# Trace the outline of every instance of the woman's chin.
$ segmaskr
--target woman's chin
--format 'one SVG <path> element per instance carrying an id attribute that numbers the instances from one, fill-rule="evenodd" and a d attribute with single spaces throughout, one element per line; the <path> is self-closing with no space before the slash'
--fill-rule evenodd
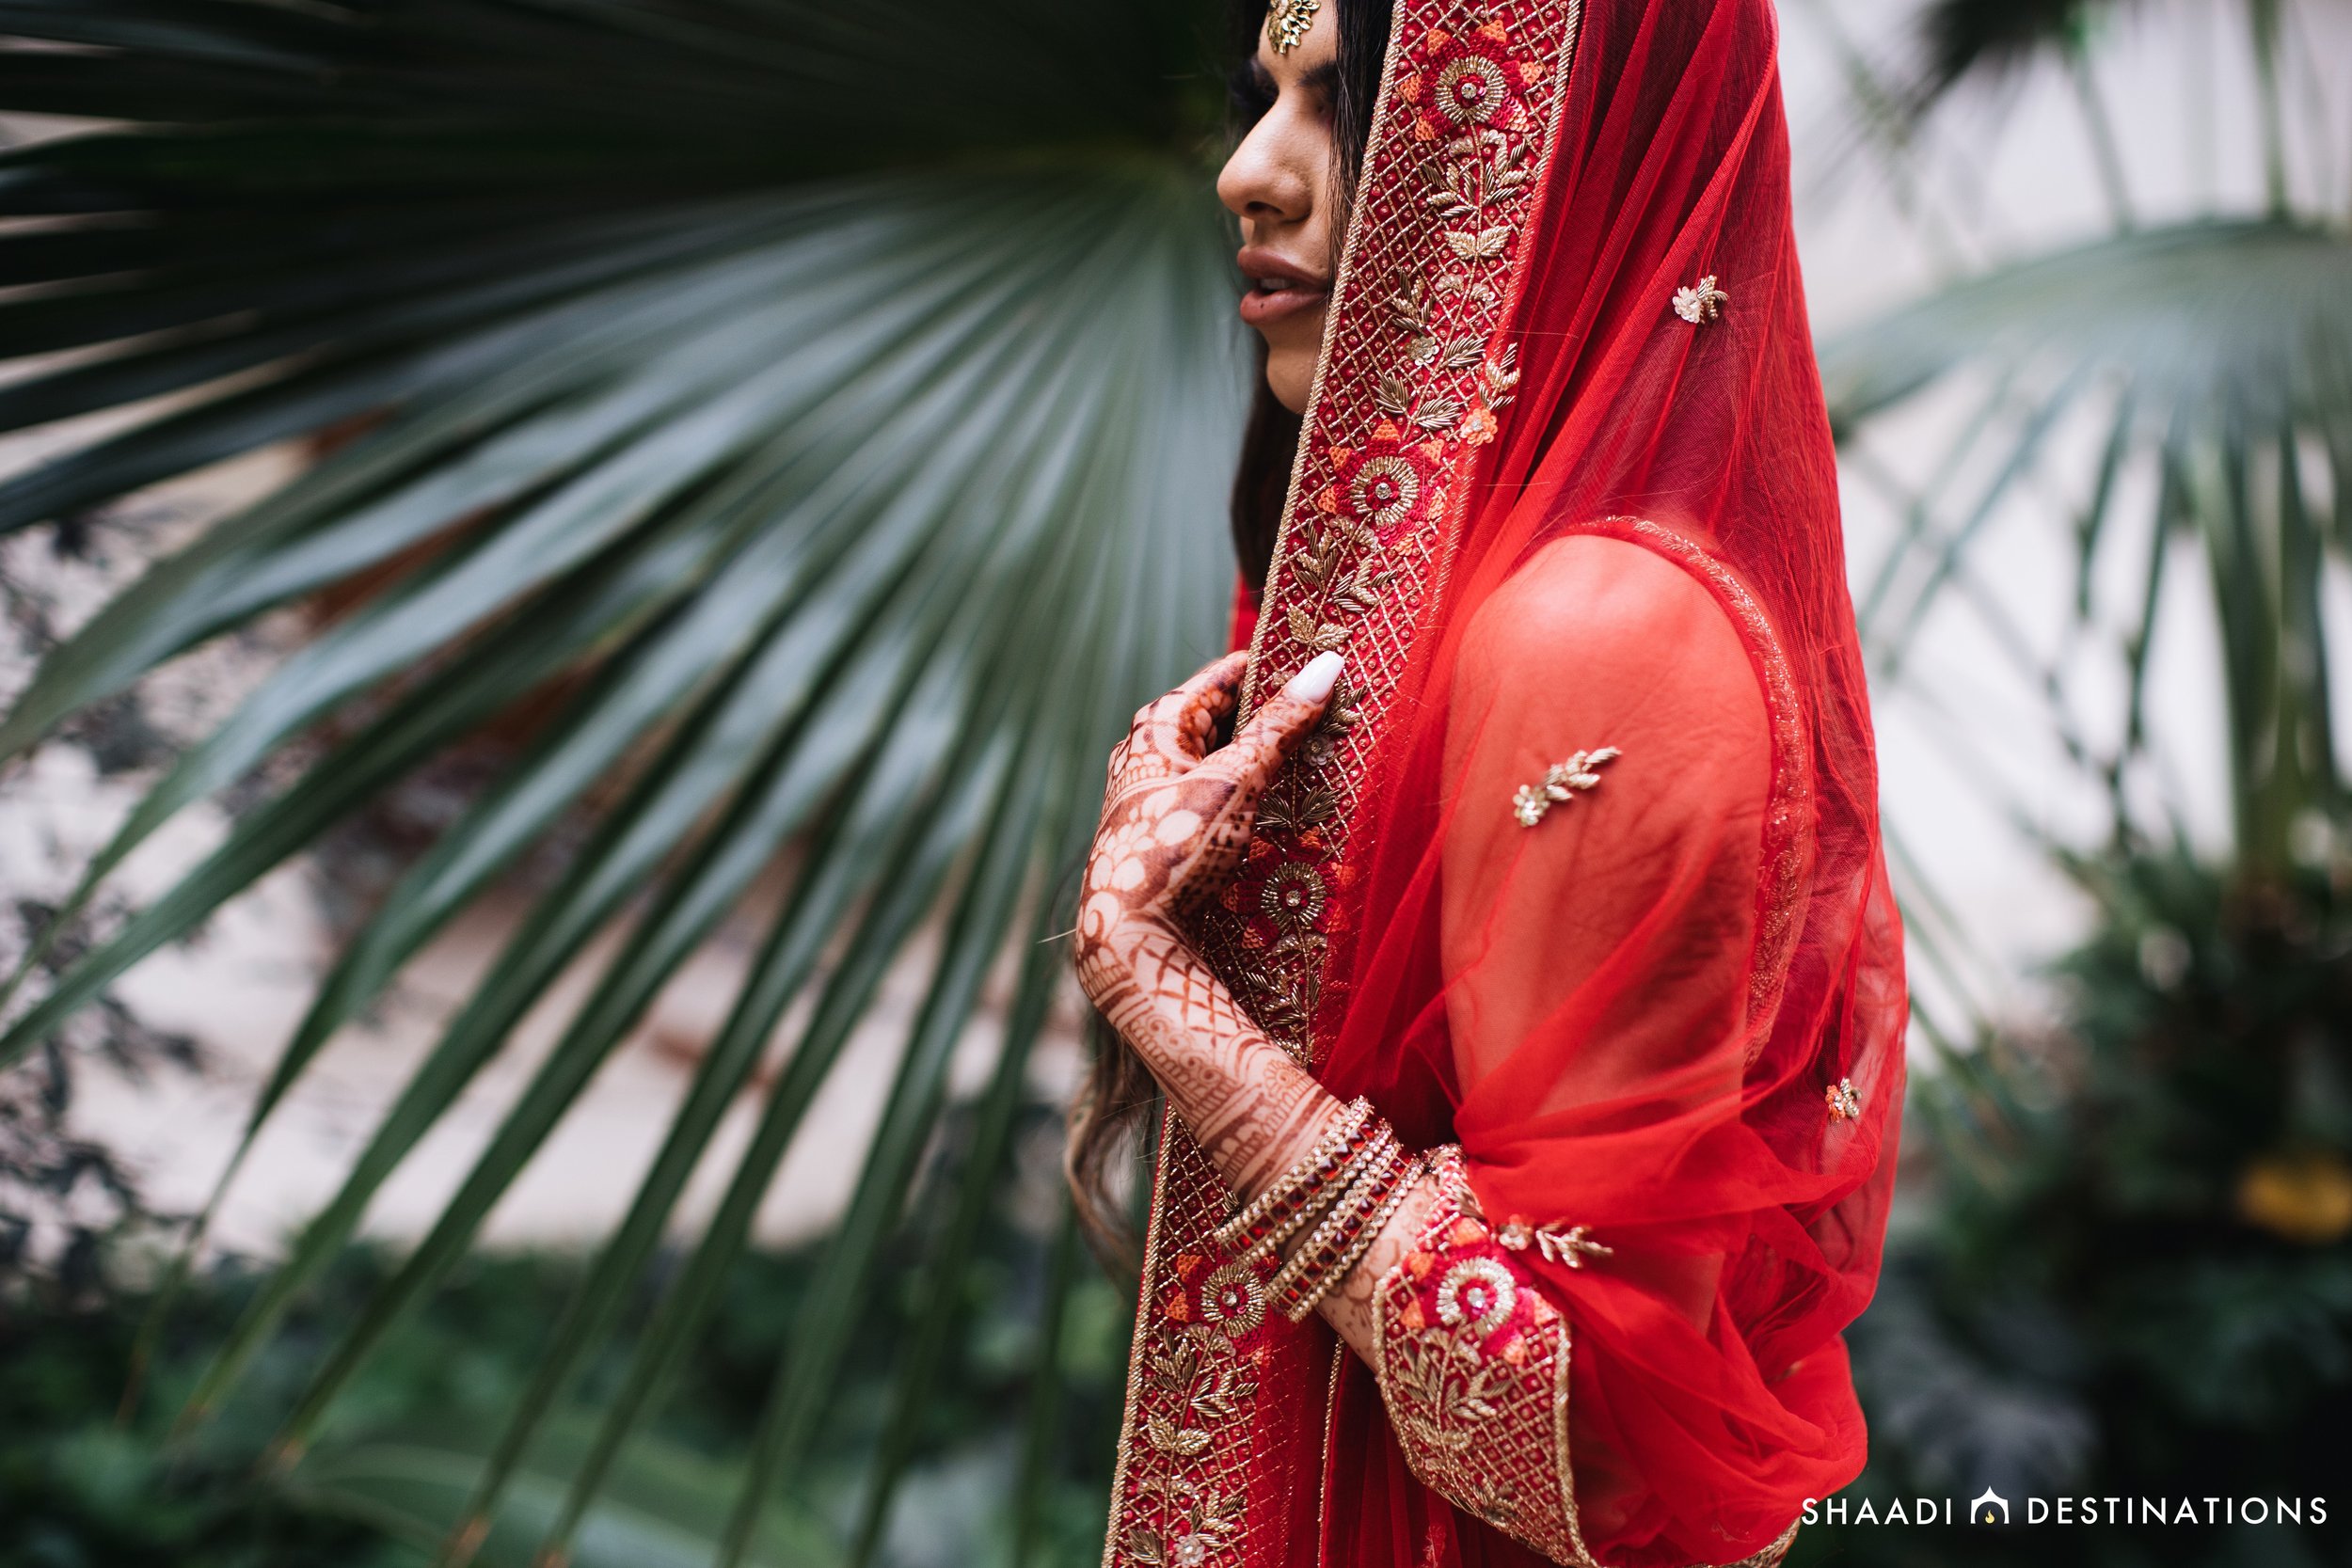
<path id="1" fill-rule="evenodd" d="M 1292 413 L 1303 415 L 1310 396 L 1317 356 L 1314 347 L 1275 348 L 1269 352 L 1266 366 L 1266 378 L 1269 388 L 1276 401 Z"/>

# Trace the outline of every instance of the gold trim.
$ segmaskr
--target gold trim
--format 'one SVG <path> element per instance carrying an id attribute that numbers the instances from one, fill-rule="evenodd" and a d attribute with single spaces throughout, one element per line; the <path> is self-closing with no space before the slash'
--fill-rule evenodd
<path id="1" fill-rule="evenodd" d="M 1164 1105 L 1161 1128 L 1154 1153 L 1152 1179 L 1153 1201 L 1150 1202 L 1139 1272 L 1138 1297 L 1132 1334 L 1119 1443 L 1117 1447 L 1101 1568 L 1115 1568 L 1114 1559 L 1120 1547 L 1119 1523 L 1134 1447 L 1132 1435 L 1136 1428 L 1143 1380 L 1136 1374 L 1145 1358 L 1153 1307 L 1152 1260 L 1156 1255 L 1162 1231 L 1165 1206 L 1157 1199 L 1167 1189 L 1172 1138 L 1183 1134 L 1172 1105 Z"/>
<path id="2" fill-rule="evenodd" d="M 1267 635 L 1300 635 L 1289 611 L 1311 616 L 1305 635 L 1356 647 L 1345 690 L 1262 813 L 1260 843 L 1319 890 L 1328 887 L 1372 749 L 1368 722 L 1379 713 L 1444 574 L 1476 448 L 1488 440 L 1516 377 L 1508 334 L 1534 257 L 1529 235 L 1544 202 L 1583 15 L 1578 0 L 1539 0 L 1502 23 L 1476 0 L 1400 0 L 1384 55 L 1364 198 L 1349 214 L 1278 541 L 1244 684 L 1242 714 L 1257 708 L 1284 647 Z M 1237 1339 L 1204 1322 L 1197 1290 L 1222 1260 L 1209 1237 L 1232 1212 L 1222 1183 L 1171 1116 L 1164 1125 L 1104 1550 L 1104 1568 L 1163 1563 L 1214 1513 L 1215 1540 L 1204 1568 L 1268 1568 L 1298 1550 L 1277 1525 L 1232 1512 L 1243 1495 L 1295 1493 L 1308 1482 L 1300 1466 L 1327 1459 L 1328 1430 L 1320 1451 L 1251 1454 L 1247 1439 L 1260 1401 L 1311 1398 L 1313 1353 L 1279 1316 Z M 1516 198 L 1459 236 L 1408 184 L 1423 117 L 1401 87 L 1419 53 L 1455 49 L 1454 40 L 1478 31 L 1522 66 L 1519 106 L 1508 126 Z M 1193 939 L 1256 1023 L 1303 1059 L 1310 1052 L 1329 915 L 1260 907 L 1271 865 L 1261 863 L 1208 910 Z M 1321 584 L 1287 568 L 1305 532 L 1330 521 L 1369 529 L 1356 517 L 1326 519 L 1312 501 L 1347 476 L 1385 419 L 1403 429 L 1398 451 L 1446 491 L 1438 507 L 1422 489 L 1410 515 L 1392 516 L 1391 561 L 1348 562 Z M 1415 277 L 1460 250 L 1459 238 L 1486 258 L 1484 292 L 1445 304 L 1449 340 L 1478 340 L 1484 358 L 1395 364 L 1413 414 L 1398 420 L 1380 370 L 1396 329 L 1386 267 L 1406 266 Z M 1168 1380 L 1202 1355 L 1220 1367 L 1280 1369 L 1279 1386 L 1243 1388 L 1224 1378 L 1205 1404 Z M 1430 425 L 1443 404 L 1460 426 Z M 1413 403 L 1411 387 L 1427 375 L 1426 399 Z"/>
<path id="3" fill-rule="evenodd" d="M 1352 1354 L 1350 1347 L 1335 1334 L 1326 1388 L 1326 1402 L 1317 1468 L 1317 1545 L 1329 1537 L 1328 1487 L 1330 1450 L 1338 1415 L 1337 1401 L 1347 1359 Z"/>

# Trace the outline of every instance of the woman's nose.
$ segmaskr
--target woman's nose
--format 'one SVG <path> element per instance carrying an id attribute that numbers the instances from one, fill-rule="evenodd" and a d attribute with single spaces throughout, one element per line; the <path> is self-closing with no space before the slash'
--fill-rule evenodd
<path id="1" fill-rule="evenodd" d="M 1263 118 L 1239 144 L 1220 173 L 1216 185 L 1219 199 L 1239 217 L 1260 222 L 1295 223 L 1307 216 L 1312 201 L 1311 184 L 1296 165 L 1295 149 L 1289 148 L 1278 112 Z"/>

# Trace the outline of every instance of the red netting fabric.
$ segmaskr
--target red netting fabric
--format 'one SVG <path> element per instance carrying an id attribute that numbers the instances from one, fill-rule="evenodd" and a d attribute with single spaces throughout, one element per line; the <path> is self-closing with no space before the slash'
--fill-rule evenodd
<path id="1" fill-rule="evenodd" d="M 1411 650 L 1381 710 L 1324 924 L 1331 945 L 1312 1010 L 1312 1053 L 1335 1094 L 1368 1093 L 1414 1143 L 1458 1141 L 1486 1214 L 1583 1225 L 1613 1250 L 1597 1267 L 1522 1255 L 1572 1328 L 1571 1427 L 1585 1541 L 1612 1564 L 1722 1562 L 1768 1546 L 1803 1505 L 1859 1472 L 1865 1442 L 1839 1336 L 1875 1287 L 1891 1180 L 1906 1017 L 1898 922 L 1883 869 L 1865 681 L 1846 585 L 1833 454 L 1795 255 L 1774 18 L 1765 0 L 1589 0 L 1507 337 L 1517 348 L 1515 398 L 1450 505 L 1442 564 L 1407 625 L 1371 627 Z M 1614 736 L 1547 731 L 1582 716 L 1652 737 L 1532 830 L 1505 819 L 1510 756 L 1477 762 L 1495 736 L 1599 747 Z M 1662 566 L 1711 604 L 1730 654 L 1714 656 L 1699 625 L 1667 647 L 1622 645 L 1684 612 Z M 1394 1460 L 1378 1444 L 1339 1457 L 1334 1485 L 1368 1496 L 1394 1484 Z M 1426 1543 L 1367 1525 L 1349 1559 L 1409 1561 Z M 1655 821 L 1688 825 L 1632 865 L 1593 834 L 1635 838 Z M 1311 651 L 1261 638 L 1261 689 Z M 1332 363 L 1376 374 L 1388 346 L 1376 340 L 1334 350 Z M 1598 581 L 1616 597 L 1585 619 L 1560 596 Z M 1746 692 L 1722 685 L 1725 658 L 1746 661 Z M 1752 736 L 1721 717 L 1753 702 Z"/>

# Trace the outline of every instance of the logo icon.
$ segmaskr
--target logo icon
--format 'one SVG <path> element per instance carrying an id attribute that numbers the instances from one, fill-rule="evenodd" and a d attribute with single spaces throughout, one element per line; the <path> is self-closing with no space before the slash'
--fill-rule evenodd
<path id="1" fill-rule="evenodd" d="M 1971 1522 L 1982 1524 L 1997 1523 L 2005 1525 L 2010 1523 L 2010 1503 L 1989 1487 L 1969 1504 Z"/>

